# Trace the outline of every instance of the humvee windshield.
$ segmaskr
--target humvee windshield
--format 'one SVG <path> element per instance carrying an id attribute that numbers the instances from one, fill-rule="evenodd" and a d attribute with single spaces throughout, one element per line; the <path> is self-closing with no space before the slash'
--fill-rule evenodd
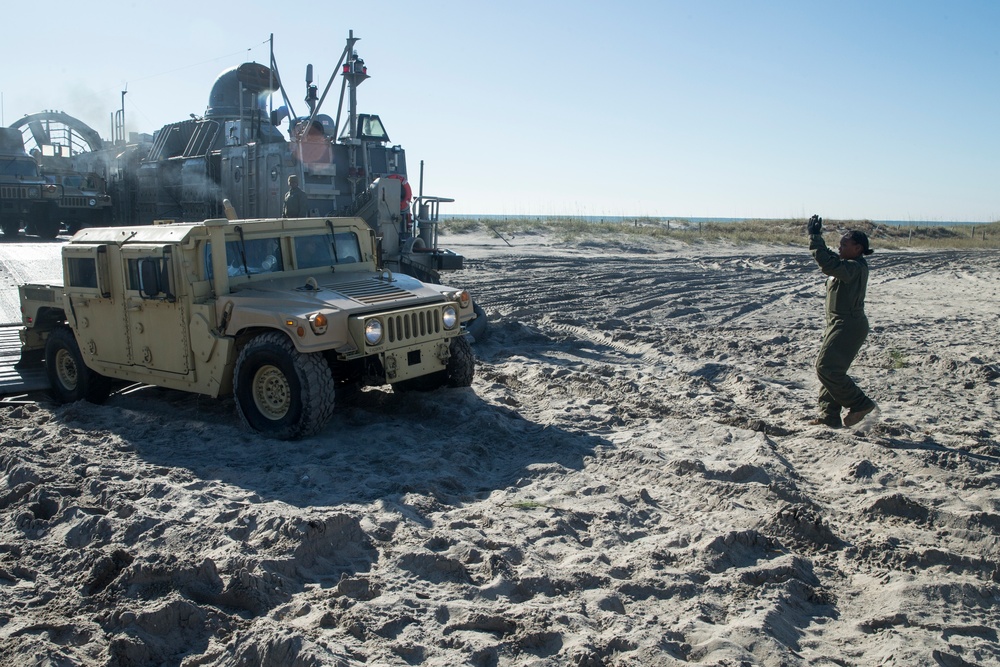
<path id="1" fill-rule="evenodd" d="M 226 253 L 230 276 L 267 273 L 283 271 L 283 264 L 280 243 L 277 237 L 256 239 L 248 239 L 244 242 L 238 241 L 226 241 Z"/>
<path id="2" fill-rule="evenodd" d="M 283 261 L 279 239 L 274 237 L 256 239 L 247 239 L 244 244 L 237 240 L 226 242 L 226 254 L 229 276 L 251 275 L 283 271 Z M 211 255 L 211 242 L 205 244 L 205 253 L 204 257 L 206 277 L 211 280 L 213 276 L 213 269 Z"/>
<path id="3" fill-rule="evenodd" d="M 312 268 L 359 262 L 361 255 L 358 239 L 354 232 L 339 232 L 334 235 L 322 234 L 295 237 L 294 241 L 296 261 L 296 268 Z"/>
<path id="4" fill-rule="evenodd" d="M 294 257 L 294 269 L 304 269 L 357 263 L 363 259 L 358 238 L 354 231 L 297 236 L 293 237 Z M 286 271 L 286 260 L 283 256 L 278 236 L 254 239 L 246 239 L 244 243 L 236 240 L 226 242 L 226 254 L 229 276 L 253 275 Z M 206 243 L 204 262 L 207 280 L 213 277 L 211 254 L 211 243 Z"/>
<path id="5" fill-rule="evenodd" d="M 0 176 L 36 178 L 38 177 L 38 170 L 37 163 L 31 158 L 9 158 L 5 159 L 0 159 Z"/>

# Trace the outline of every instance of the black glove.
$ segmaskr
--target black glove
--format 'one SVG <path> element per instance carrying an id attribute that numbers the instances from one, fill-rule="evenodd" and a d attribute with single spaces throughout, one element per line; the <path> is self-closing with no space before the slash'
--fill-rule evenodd
<path id="1" fill-rule="evenodd" d="M 822 219 L 816 215 L 811 216 L 807 225 L 807 232 L 811 235 L 815 235 L 822 234 Z"/>

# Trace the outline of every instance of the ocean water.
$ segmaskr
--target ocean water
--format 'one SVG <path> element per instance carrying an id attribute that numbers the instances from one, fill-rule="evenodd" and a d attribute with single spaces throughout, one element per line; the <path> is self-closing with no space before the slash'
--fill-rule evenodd
<path id="1" fill-rule="evenodd" d="M 595 222 L 619 222 L 624 223 L 639 220 L 649 220 L 663 222 L 673 222 L 693 224 L 702 223 L 724 223 L 739 222 L 749 220 L 769 220 L 765 218 L 731 218 L 709 217 L 663 216 L 579 216 L 569 215 L 563 216 L 539 215 L 461 214 L 441 214 L 441 219 L 481 219 L 486 220 L 527 219 L 534 218 L 541 220 L 557 218 Z M 988 224 L 983 222 L 957 221 L 888 220 L 870 220 L 876 224 L 898 227 L 936 227 L 969 226 Z"/>

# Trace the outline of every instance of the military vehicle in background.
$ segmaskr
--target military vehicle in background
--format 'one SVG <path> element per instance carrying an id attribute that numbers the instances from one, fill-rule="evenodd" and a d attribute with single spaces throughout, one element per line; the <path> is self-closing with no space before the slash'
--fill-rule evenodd
<path id="1" fill-rule="evenodd" d="M 28 233 L 53 239 L 64 228 L 71 234 L 86 226 L 99 226 L 113 223 L 112 202 L 107 190 L 106 164 L 109 156 L 105 153 L 110 150 L 97 132 L 78 119 L 59 111 L 45 111 L 25 116 L 11 124 L 5 131 L 17 142 L 14 132 L 19 133 L 22 147 L 38 166 L 39 175 L 49 187 L 46 190 L 49 201 L 45 207 L 37 208 L 24 219 L 24 229 Z M 11 224 L 10 233 L 16 234 Z"/>
<path id="2" fill-rule="evenodd" d="M 59 186 L 61 194 L 57 200 L 54 214 L 70 236 L 85 227 L 106 226 L 112 224 L 112 204 L 105 179 L 96 172 L 83 172 L 72 169 L 53 169 L 43 169 L 43 177 L 49 182 Z"/>
<path id="3" fill-rule="evenodd" d="M 55 211 L 61 188 L 48 182 L 42 175 L 35 159 L 26 153 L 20 134 L 16 130 L 0 127 L 0 228 L 5 236 L 16 236 L 24 226 L 29 233 L 48 238 L 55 238 L 60 230 L 59 222 L 55 218 Z"/>

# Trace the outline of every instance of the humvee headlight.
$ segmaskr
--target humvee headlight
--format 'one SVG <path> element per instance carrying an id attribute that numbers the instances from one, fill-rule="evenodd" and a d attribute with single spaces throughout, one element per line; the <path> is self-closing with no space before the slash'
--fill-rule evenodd
<path id="1" fill-rule="evenodd" d="M 366 321 L 365 324 L 365 339 L 369 345 L 376 345 L 381 342 L 383 335 L 383 326 L 380 320 L 374 318 Z"/>
<path id="2" fill-rule="evenodd" d="M 32 187 L 28 188 L 28 197 L 33 198 L 37 198 L 39 195 L 39 191 L 38 187 Z"/>
<path id="3" fill-rule="evenodd" d="M 444 307 L 442 314 L 442 321 L 445 328 L 449 330 L 454 328 L 458 321 L 458 315 L 455 306 L 449 305 Z"/>
<path id="4" fill-rule="evenodd" d="M 96 199 L 92 198 L 88 202 L 90 207 L 95 207 L 97 203 Z"/>
<path id="5" fill-rule="evenodd" d="M 327 330 L 328 326 L 328 321 L 326 316 L 322 313 L 318 313 L 310 318 L 310 324 L 314 333 L 318 335 L 324 334 Z"/>

